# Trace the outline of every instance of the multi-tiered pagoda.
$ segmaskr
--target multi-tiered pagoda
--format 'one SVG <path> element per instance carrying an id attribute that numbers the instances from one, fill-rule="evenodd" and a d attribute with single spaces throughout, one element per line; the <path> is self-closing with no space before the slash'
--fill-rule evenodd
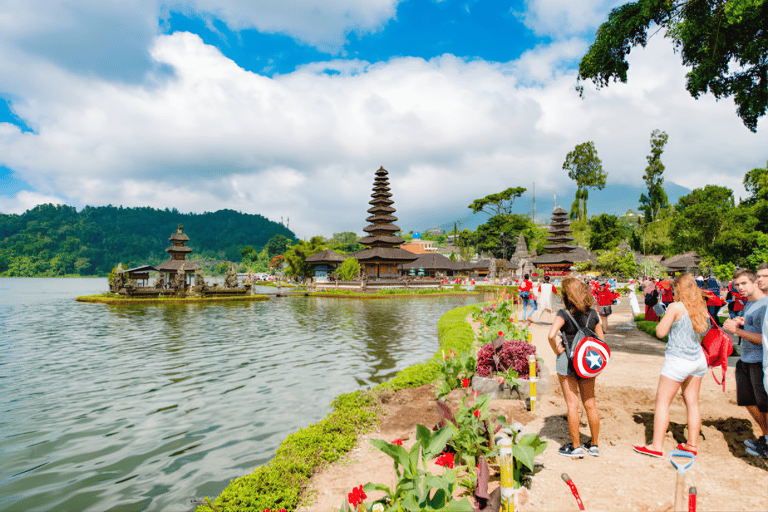
<path id="1" fill-rule="evenodd" d="M 171 258 L 156 268 L 159 272 L 164 273 L 165 283 L 170 283 L 175 277 L 181 268 L 186 277 L 187 284 L 191 284 L 193 278 L 198 267 L 194 262 L 186 261 L 186 256 L 192 252 L 192 248 L 185 246 L 186 242 L 189 241 L 189 237 L 183 233 L 183 226 L 178 224 L 177 232 L 172 234 L 169 239 L 173 245 L 166 249 Z"/>
<path id="2" fill-rule="evenodd" d="M 365 220 L 370 223 L 364 230 L 368 235 L 358 241 L 362 244 L 369 247 L 352 254 L 358 260 L 361 266 L 361 272 L 369 279 L 392 278 L 399 277 L 398 266 L 416 260 L 419 256 L 398 247 L 406 241 L 395 234 L 401 229 L 392 223 L 398 220 L 393 214 L 396 210 L 391 205 L 395 202 L 390 199 L 392 195 L 389 190 L 388 172 L 382 166 L 375 174 L 372 200 L 368 203 L 373 206 L 366 211 L 371 215 Z"/>
<path id="3" fill-rule="evenodd" d="M 553 211 L 551 224 L 548 230 L 547 242 L 551 242 L 544 246 L 544 250 L 549 252 L 537 256 L 532 259 L 532 263 L 539 269 L 543 270 L 545 275 L 567 275 L 575 262 L 588 261 L 596 264 L 596 258 L 594 254 L 582 247 L 573 244 L 574 237 L 570 236 L 572 232 L 568 218 L 568 213 L 559 206 Z"/>

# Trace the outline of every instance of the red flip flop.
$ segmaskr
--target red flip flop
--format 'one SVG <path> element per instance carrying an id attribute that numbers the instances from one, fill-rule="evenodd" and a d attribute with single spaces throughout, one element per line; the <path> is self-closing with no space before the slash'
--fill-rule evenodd
<path id="1" fill-rule="evenodd" d="M 693 454 L 694 456 L 698 454 L 697 453 L 696 449 L 687 443 L 681 443 L 676 446 L 677 451 L 678 450 L 689 452 Z"/>
<path id="2" fill-rule="evenodd" d="M 633 446 L 634 451 L 646 455 L 658 458 L 663 458 L 663 451 L 657 451 L 651 450 L 644 446 Z"/>

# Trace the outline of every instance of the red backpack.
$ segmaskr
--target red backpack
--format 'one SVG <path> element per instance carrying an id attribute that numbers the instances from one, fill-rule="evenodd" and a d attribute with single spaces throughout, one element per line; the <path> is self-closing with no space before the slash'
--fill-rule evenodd
<path id="1" fill-rule="evenodd" d="M 713 377 L 718 384 L 722 384 L 723 393 L 725 390 L 725 377 L 728 364 L 728 358 L 733 352 L 733 346 L 731 337 L 720 328 L 714 320 L 710 314 L 711 328 L 704 337 L 701 344 L 706 358 L 708 367 L 712 369 L 712 373 Z M 719 366 L 722 368 L 722 382 L 716 378 L 714 369 Z"/>

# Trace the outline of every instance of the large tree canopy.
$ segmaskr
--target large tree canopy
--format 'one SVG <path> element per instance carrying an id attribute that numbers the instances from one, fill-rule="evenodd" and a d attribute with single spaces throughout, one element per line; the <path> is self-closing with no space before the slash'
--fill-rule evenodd
<path id="1" fill-rule="evenodd" d="M 507 215 L 511 214 L 512 206 L 516 198 L 520 197 L 527 189 L 522 187 L 511 187 L 497 194 L 491 194 L 483 198 L 474 200 L 468 207 L 475 213 L 482 211 L 492 216 L 501 215 Z"/>
<path id="2" fill-rule="evenodd" d="M 579 79 L 591 79 L 598 88 L 609 85 L 611 80 L 626 82 L 629 65 L 626 58 L 633 47 L 647 45 L 648 31 L 655 25 L 666 28 L 666 37 L 671 38 L 676 49 L 680 51 L 683 63 L 692 69 L 687 75 L 686 89 L 696 99 L 700 94 L 710 92 L 717 98 L 733 97 L 737 107 L 737 113 L 750 131 L 756 131 L 758 119 L 765 114 L 768 100 L 768 0 L 637 0 L 614 9 L 597 31 L 596 39 L 582 59 L 579 68 Z"/>
<path id="3" fill-rule="evenodd" d="M 651 154 L 647 156 L 648 165 L 643 176 L 648 191 L 648 195 L 642 194 L 640 198 L 640 210 L 644 212 L 644 217 L 646 223 L 656 220 L 660 210 L 669 207 L 668 197 L 663 187 L 663 174 L 665 167 L 661 161 L 661 155 L 668 140 L 668 136 L 665 132 L 658 130 L 654 130 L 651 134 Z"/>
<path id="4" fill-rule="evenodd" d="M 587 210 L 588 188 L 596 188 L 601 191 L 606 185 L 607 173 L 603 170 L 602 162 L 598 156 L 594 142 L 589 141 L 576 145 L 574 150 L 568 153 L 563 164 L 563 169 L 568 171 L 568 176 L 577 183 L 577 190 L 574 203 L 571 208 L 570 218 L 582 220 L 587 219 Z"/>

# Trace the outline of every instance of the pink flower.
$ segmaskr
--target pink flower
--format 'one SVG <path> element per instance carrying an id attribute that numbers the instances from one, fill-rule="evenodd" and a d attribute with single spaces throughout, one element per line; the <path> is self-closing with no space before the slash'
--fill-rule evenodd
<path id="1" fill-rule="evenodd" d="M 479 392 L 476 390 L 472 390 L 472 393 L 476 399 L 479 395 Z"/>
<path id="2" fill-rule="evenodd" d="M 403 444 L 402 439 L 399 438 L 394 440 L 389 444 L 400 445 L 398 446 L 403 446 Z"/>
<path id="3" fill-rule="evenodd" d="M 450 468 L 454 468 L 454 454 L 452 453 L 443 452 L 435 461 L 436 465 Z"/>
<path id="4" fill-rule="evenodd" d="M 479 409 L 476 409 L 473 414 L 475 417 L 480 418 L 481 418 L 481 413 Z"/>
<path id="5" fill-rule="evenodd" d="M 355 508 L 367 497 L 363 490 L 363 486 L 361 484 L 359 487 L 353 488 L 353 492 L 348 494 L 348 500 L 351 505 Z"/>
<path id="6" fill-rule="evenodd" d="M 470 380 L 466 378 L 465 378 L 461 380 L 462 384 L 463 389 L 464 388 L 468 388 L 470 385 Z"/>

